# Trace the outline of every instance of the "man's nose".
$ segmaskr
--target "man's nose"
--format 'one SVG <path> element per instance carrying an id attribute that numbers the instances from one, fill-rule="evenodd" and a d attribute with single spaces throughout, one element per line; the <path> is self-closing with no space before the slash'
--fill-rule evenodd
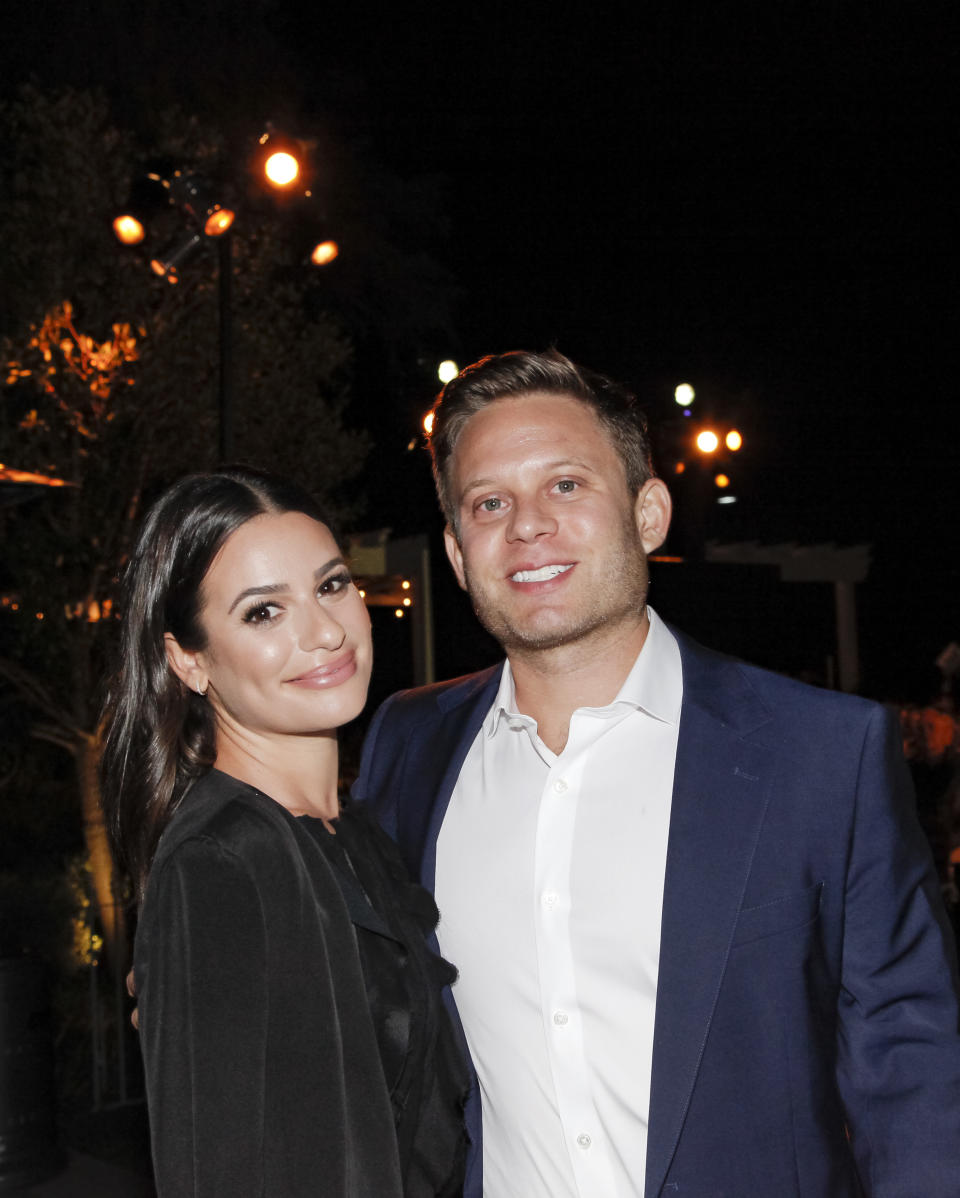
<path id="1" fill-rule="evenodd" d="M 538 496 L 525 499 L 516 498 L 507 529 L 507 541 L 532 542 L 543 536 L 551 535 L 556 532 L 558 526 L 555 516 Z"/>

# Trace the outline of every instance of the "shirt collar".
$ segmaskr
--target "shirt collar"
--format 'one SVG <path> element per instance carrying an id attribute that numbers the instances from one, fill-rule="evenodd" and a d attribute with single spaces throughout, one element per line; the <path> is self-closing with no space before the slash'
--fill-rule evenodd
<path id="1" fill-rule="evenodd" d="M 585 710 L 609 710 L 619 705 L 627 705 L 663 722 L 679 723 L 683 689 L 681 660 L 677 640 L 652 608 L 648 606 L 649 627 L 642 649 L 613 702 L 606 708 Z M 504 664 L 498 691 L 483 724 L 487 737 L 495 736 L 503 718 L 515 722 L 533 724 L 533 719 L 517 711 L 514 679 L 508 659 Z"/>

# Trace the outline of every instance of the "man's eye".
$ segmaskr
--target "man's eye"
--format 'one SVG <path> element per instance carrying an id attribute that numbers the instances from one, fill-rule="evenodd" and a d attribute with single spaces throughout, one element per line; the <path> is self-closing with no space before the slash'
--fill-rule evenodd
<path id="1" fill-rule="evenodd" d="M 576 489 L 578 485 L 576 481 L 571 479 L 562 479 L 555 485 L 560 493 L 567 494 L 572 493 Z"/>
<path id="2" fill-rule="evenodd" d="M 502 505 L 502 500 L 498 497 L 491 497 L 481 501 L 478 506 L 481 511 L 486 511 L 491 512 L 499 510 Z"/>

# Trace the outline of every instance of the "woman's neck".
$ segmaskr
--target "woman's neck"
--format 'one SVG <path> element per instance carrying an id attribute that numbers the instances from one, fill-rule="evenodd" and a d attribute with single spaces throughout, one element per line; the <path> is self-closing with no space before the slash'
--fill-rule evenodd
<path id="1" fill-rule="evenodd" d="M 215 768 L 260 790 L 295 815 L 308 815 L 327 820 L 335 819 L 339 812 L 338 789 L 338 750 L 336 734 L 332 731 L 311 736 L 270 738 L 237 737 L 220 728 L 217 736 Z"/>

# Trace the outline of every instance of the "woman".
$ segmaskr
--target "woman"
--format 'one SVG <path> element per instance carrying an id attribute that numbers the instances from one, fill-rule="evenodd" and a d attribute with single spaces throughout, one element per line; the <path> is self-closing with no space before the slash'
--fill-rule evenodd
<path id="1" fill-rule="evenodd" d="M 324 518 L 308 495 L 280 480 L 241 468 L 185 478 L 164 493 L 145 521 L 125 576 L 120 662 L 106 705 L 102 782 L 105 810 L 118 864 L 131 876 L 141 903 L 134 961 L 158 1195 L 297 1198 L 301 1195 L 430 1196 L 460 1193 L 463 1159 L 462 1101 L 466 1077 L 438 993 L 454 972 L 423 943 L 438 917 L 430 895 L 407 881 L 397 851 L 364 810 L 338 799 L 337 730 L 364 706 L 372 659 L 369 616 Z"/>

